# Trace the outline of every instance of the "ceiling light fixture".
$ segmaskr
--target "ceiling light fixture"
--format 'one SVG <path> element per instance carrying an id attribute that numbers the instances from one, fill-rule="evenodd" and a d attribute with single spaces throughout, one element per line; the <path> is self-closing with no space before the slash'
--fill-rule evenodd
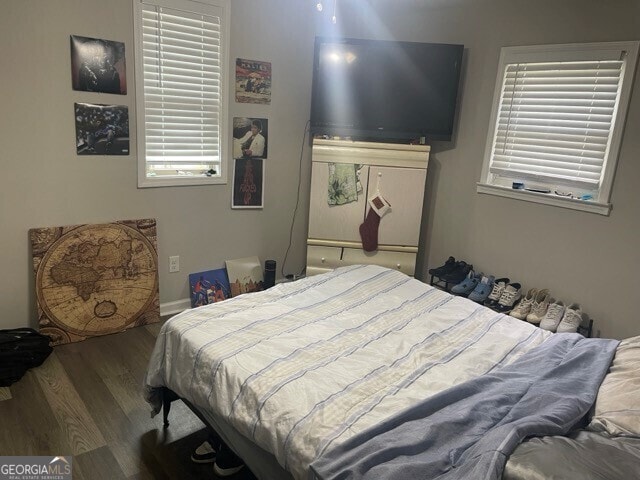
<path id="1" fill-rule="evenodd" d="M 320 12 L 323 10 L 323 5 L 321 1 L 319 1 L 316 6 L 317 11 Z"/>

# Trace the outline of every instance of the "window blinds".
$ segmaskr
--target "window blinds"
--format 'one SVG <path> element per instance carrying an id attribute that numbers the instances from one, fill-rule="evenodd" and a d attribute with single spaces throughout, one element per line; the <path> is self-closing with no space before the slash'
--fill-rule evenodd
<path id="1" fill-rule="evenodd" d="M 498 112 L 496 131 L 490 166 L 490 173 L 510 178 L 571 186 L 591 190 L 597 190 L 601 180 L 620 94 L 620 88 L 624 61 L 595 61 L 524 63 L 507 64 Z"/>
<path id="2" fill-rule="evenodd" d="M 220 176 L 220 162 L 221 63 L 220 18 L 151 5 L 143 5 L 142 11 L 143 29 L 143 53 L 146 166 L 146 176 L 162 176 L 206 175 L 212 168 Z"/>

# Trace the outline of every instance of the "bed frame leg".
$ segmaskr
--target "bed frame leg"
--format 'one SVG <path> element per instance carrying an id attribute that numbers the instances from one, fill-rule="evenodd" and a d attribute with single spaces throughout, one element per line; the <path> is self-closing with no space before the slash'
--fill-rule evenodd
<path id="1" fill-rule="evenodd" d="M 168 418 L 171 407 L 171 401 L 169 393 L 166 389 L 163 389 L 162 397 L 163 417 L 163 422 L 164 428 L 168 428 L 169 424 Z"/>

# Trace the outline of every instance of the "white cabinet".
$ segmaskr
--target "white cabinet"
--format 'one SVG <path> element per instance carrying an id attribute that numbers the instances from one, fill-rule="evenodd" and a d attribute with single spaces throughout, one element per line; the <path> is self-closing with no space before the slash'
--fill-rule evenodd
<path id="1" fill-rule="evenodd" d="M 410 275 L 414 275 L 421 225 L 422 209 L 429 152 L 429 146 L 315 139 L 313 144 L 307 261 L 307 275 L 322 273 L 343 265 L 361 264 L 376 264 L 397 269 Z M 361 189 L 357 201 L 341 205 L 328 205 L 329 167 L 331 163 L 357 164 Z M 380 221 L 378 232 L 378 250 L 374 252 L 364 252 L 358 227 L 363 223 L 369 209 L 367 201 L 378 191 L 391 205 L 391 209 Z"/>

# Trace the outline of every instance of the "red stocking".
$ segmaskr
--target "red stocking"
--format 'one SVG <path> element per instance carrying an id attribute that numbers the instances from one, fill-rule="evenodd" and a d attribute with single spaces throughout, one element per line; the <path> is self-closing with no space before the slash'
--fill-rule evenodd
<path id="1" fill-rule="evenodd" d="M 369 252 L 376 251 L 378 247 L 378 231 L 381 217 L 389 210 L 390 205 L 381 195 L 377 195 L 368 201 L 370 207 L 365 220 L 360 226 L 359 230 L 362 241 L 364 251 Z"/>
<path id="2" fill-rule="evenodd" d="M 380 217 L 374 209 L 370 208 L 367 214 L 365 221 L 360 225 L 359 230 L 362 241 L 364 251 L 369 252 L 377 250 L 378 246 L 378 232 L 380 221 Z"/>

